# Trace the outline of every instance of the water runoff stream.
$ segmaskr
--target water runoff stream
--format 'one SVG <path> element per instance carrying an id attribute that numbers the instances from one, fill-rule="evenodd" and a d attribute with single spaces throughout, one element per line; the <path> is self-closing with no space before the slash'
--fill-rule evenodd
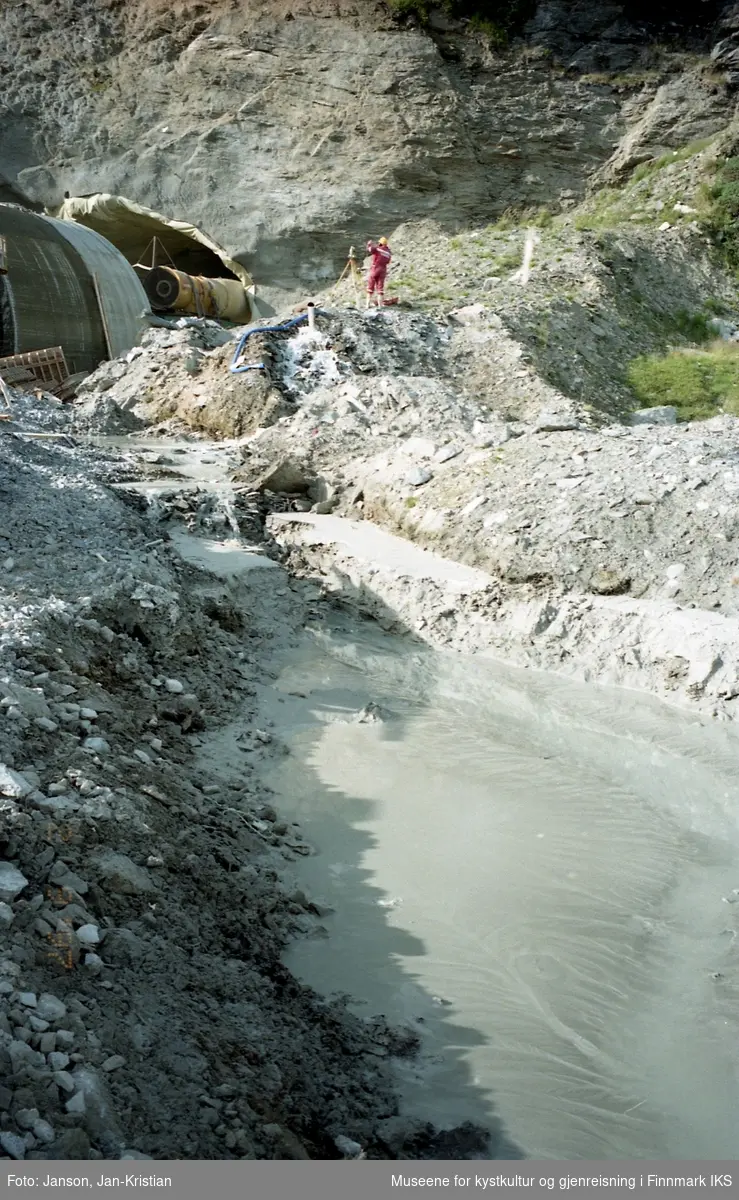
<path id="1" fill-rule="evenodd" d="M 347 615 L 307 629 L 299 646 L 277 651 L 278 679 L 263 682 L 260 700 L 292 753 L 274 761 L 270 776 L 284 819 L 298 821 L 318 852 L 294 864 L 302 887 L 331 910 L 322 922 L 327 935 L 296 942 L 288 953 L 288 966 L 323 994 L 347 993 L 363 1015 L 382 1013 L 423 1033 L 423 1056 L 398 1067 L 406 1111 L 445 1127 L 471 1120 L 502 1132 L 496 1153 L 565 1159 L 668 1158 L 735 1158 L 739 1140 L 739 733 L 631 692 L 574 684 L 546 674 L 509 668 L 494 660 L 435 651 Z M 206 546 L 180 533 L 174 543 L 194 562 L 235 575 L 272 564 L 230 542 Z M 203 484 L 202 444 L 191 472 Z M 179 476 L 189 473 L 187 453 L 176 455 Z"/>

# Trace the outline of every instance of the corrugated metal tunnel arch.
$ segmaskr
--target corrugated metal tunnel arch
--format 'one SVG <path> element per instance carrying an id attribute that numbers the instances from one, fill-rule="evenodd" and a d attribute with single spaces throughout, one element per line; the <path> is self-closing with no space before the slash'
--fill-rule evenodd
<path id="1" fill-rule="evenodd" d="M 0 234 L 6 238 L 7 274 L 0 275 L 0 357 L 62 345 L 70 372 L 92 371 L 101 361 L 129 350 L 140 338 L 149 302 L 134 269 L 111 243 L 90 229 L 37 214 L 12 205 L 0 204 Z"/>

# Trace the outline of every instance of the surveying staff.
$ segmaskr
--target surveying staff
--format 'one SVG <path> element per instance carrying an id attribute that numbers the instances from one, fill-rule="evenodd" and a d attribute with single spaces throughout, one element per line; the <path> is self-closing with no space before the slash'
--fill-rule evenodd
<path id="1" fill-rule="evenodd" d="M 387 270 L 392 256 L 386 237 L 381 237 L 377 243 L 368 240 L 367 247 L 367 253 L 373 257 L 367 283 L 367 308 L 371 307 L 373 295 L 376 296 L 376 303 L 379 308 L 383 303 L 384 286 Z"/>

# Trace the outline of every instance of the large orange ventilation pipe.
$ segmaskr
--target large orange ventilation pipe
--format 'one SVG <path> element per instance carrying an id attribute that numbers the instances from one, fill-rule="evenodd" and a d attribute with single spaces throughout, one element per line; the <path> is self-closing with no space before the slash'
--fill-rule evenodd
<path id="1" fill-rule="evenodd" d="M 228 321 L 238 325 L 250 322 L 252 311 L 249 297 L 244 287 L 238 280 L 212 279 L 200 276 L 191 276 L 173 267 L 159 266 L 148 270 L 142 281 L 152 308 L 158 311 L 175 311 Z"/>

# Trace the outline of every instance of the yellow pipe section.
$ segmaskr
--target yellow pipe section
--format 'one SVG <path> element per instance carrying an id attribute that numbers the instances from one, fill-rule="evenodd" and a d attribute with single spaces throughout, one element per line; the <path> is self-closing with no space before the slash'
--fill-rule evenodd
<path id="1" fill-rule="evenodd" d="M 154 308 L 167 309 L 224 320 L 237 324 L 249 323 L 251 315 L 251 306 L 247 292 L 238 280 L 214 279 L 198 276 L 191 276 L 175 268 L 162 266 L 152 269 L 144 285 Z"/>

